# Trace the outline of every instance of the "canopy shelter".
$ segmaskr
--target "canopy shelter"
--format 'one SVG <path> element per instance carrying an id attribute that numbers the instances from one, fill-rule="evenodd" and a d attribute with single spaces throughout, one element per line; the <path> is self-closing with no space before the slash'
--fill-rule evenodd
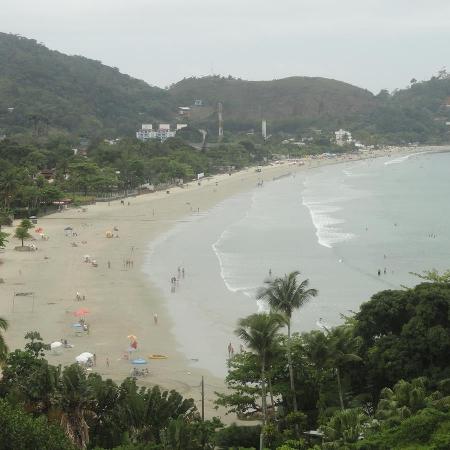
<path id="1" fill-rule="evenodd" d="M 59 341 L 55 341 L 50 344 L 50 348 L 52 352 L 52 353 L 56 354 L 60 354 L 62 352 L 63 348 L 63 343 Z"/>
<path id="2" fill-rule="evenodd" d="M 94 356 L 92 353 L 88 352 L 83 352 L 75 358 L 76 362 L 80 364 L 86 364 L 90 361 L 89 360 L 93 361 Z"/>

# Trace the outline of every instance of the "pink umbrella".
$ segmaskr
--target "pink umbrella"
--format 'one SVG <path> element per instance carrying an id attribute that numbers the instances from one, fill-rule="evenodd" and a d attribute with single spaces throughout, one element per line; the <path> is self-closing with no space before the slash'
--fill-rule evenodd
<path id="1" fill-rule="evenodd" d="M 72 314 L 77 317 L 83 316 L 90 313 L 91 312 L 87 309 L 85 308 L 81 308 L 79 309 Z"/>

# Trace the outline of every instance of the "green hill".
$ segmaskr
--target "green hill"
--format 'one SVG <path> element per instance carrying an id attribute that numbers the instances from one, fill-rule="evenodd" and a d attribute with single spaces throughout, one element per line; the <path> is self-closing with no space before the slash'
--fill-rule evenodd
<path id="1" fill-rule="evenodd" d="M 191 115 L 192 121 L 201 124 L 211 125 L 215 123 L 218 102 L 222 102 L 224 118 L 227 130 L 243 130 L 258 126 L 263 117 L 271 122 L 272 130 L 295 131 L 303 125 L 319 125 L 327 121 L 343 123 L 354 115 L 370 111 L 376 104 L 375 97 L 368 91 L 343 82 L 325 78 L 293 77 L 270 81 L 247 81 L 229 77 L 212 76 L 200 78 L 187 78 L 171 86 L 170 93 L 177 105 L 193 107 Z M 193 106 L 196 99 L 202 100 L 204 106 L 198 107 Z"/>
<path id="2" fill-rule="evenodd" d="M 172 114 L 171 101 L 166 91 L 120 73 L 117 69 L 105 66 L 99 62 L 78 56 L 68 56 L 49 49 L 33 40 L 9 34 L 0 33 L 0 112 L 0 128 L 6 128 L 10 133 L 27 131 L 37 127 L 42 133 L 48 128 L 62 129 L 71 133 L 91 135 L 128 134 L 132 133 L 140 123 L 160 119 L 169 119 Z M 14 108 L 13 112 L 8 112 L 8 108 Z"/>
<path id="3" fill-rule="evenodd" d="M 311 128 L 319 128 L 329 132 L 341 127 L 349 129 L 365 141 L 396 143 L 411 142 L 442 142 L 448 140 L 448 133 L 450 86 L 450 77 L 444 72 L 428 81 L 413 83 L 411 87 L 391 94 L 382 91 L 377 97 L 368 91 L 340 81 L 315 77 L 293 77 L 269 81 L 247 81 L 230 77 L 211 76 L 200 78 L 187 78 L 173 85 L 167 90 L 152 86 L 93 60 L 78 56 L 69 56 L 48 49 L 37 41 L 0 32 L 0 135 L 28 134 L 41 135 L 56 130 L 78 136 L 99 137 L 132 136 L 141 123 L 176 122 L 188 122 L 195 127 L 206 127 L 215 135 L 217 128 L 217 103 L 222 102 L 226 132 L 245 131 L 252 128 L 259 129 L 262 117 L 268 121 L 269 132 L 300 133 Z M 190 119 L 177 115 L 178 106 L 191 106 Z M 195 106 L 195 100 L 202 100 L 202 106 Z"/>

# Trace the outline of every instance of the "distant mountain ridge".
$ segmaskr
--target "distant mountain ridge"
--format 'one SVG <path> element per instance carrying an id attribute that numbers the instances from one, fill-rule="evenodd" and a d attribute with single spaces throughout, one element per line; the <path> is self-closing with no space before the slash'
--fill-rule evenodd
<path id="1" fill-rule="evenodd" d="M 132 136 L 141 123 L 182 122 L 188 120 L 194 127 L 205 127 L 215 132 L 217 125 L 217 103 L 222 102 L 226 131 L 237 132 L 259 127 L 261 119 L 268 119 L 270 132 L 298 133 L 311 128 L 322 128 L 330 131 L 340 127 L 358 130 L 369 135 L 385 135 L 393 141 L 428 141 L 432 138 L 442 140 L 448 135 L 445 123 L 449 118 L 450 78 L 445 74 L 425 82 L 417 83 L 392 95 L 381 93 L 375 96 L 371 92 L 337 80 L 315 77 L 292 77 L 269 81 L 247 81 L 230 77 L 212 76 L 184 79 L 167 89 L 158 88 L 124 74 L 99 62 L 78 56 L 69 56 L 51 50 L 33 40 L 10 34 L 0 33 L 0 133 L 45 133 L 49 130 L 59 130 L 78 136 Z M 189 120 L 178 114 L 178 106 L 191 106 Z M 202 106 L 194 106 L 195 100 L 202 100 Z"/>
<path id="2" fill-rule="evenodd" d="M 313 122 L 320 118 L 331 117 L 343 119 L 359 113 L 365 113 L 374 107 L 376 103 L 373 94 L 368 91 L 337 80 L 315 77 L 292 77 L 269 81 L 248 81 L 227 77 L 212 76 L 200 78 L 191 78 L 185 79 L 171 86 L 170 93 L 177 103 L 190 106 L 193 99 L 203 100 L 203 108 L 194 108 L 192 115 L 193 120 L 207 120 L 216 110 L 218 101 L 223 104 L 224 116 L 227 122 L 231 122 L 233 127 L 242 129 L 258 122 L 263 118 L 275 122 L 309 121 Z"/>
<path id="3" fill-rule="evenodd" d="M 6 127 L 12 131 L 19 131 L 30 128 L 32 122 L 45 123 L 52 127 L 79 134 L 91 134 L 113 132 L 113 134 L 129 133 L 142 120 L 170 119 L 172 115 L 172 102 L 166 90 L 150 86 L 144 82 L 120 73 L 117 69 L 106 66 L 97 61 L 78 56 L 68 56 L 49 49 L 33 40 L 0 32 L 0 128 Z M 4 115 L 8 108 L 15 108 L 9 114 Z"/>

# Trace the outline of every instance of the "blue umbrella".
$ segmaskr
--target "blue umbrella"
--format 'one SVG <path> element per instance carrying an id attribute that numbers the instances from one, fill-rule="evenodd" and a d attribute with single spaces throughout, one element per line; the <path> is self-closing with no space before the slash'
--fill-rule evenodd
<path id="1" fill-rule="evenodd" d="M 131 363 L 137 365 L 143 365 L 148 363 L 145 359 L 141 358 L 139 358 L 132 360 Z"/>
<path id="2" fill-rule="evenodd" d="M 82 328 L 82 325 L 79 323 L 74 323 L 72 326 L 75 328 Z"/>

